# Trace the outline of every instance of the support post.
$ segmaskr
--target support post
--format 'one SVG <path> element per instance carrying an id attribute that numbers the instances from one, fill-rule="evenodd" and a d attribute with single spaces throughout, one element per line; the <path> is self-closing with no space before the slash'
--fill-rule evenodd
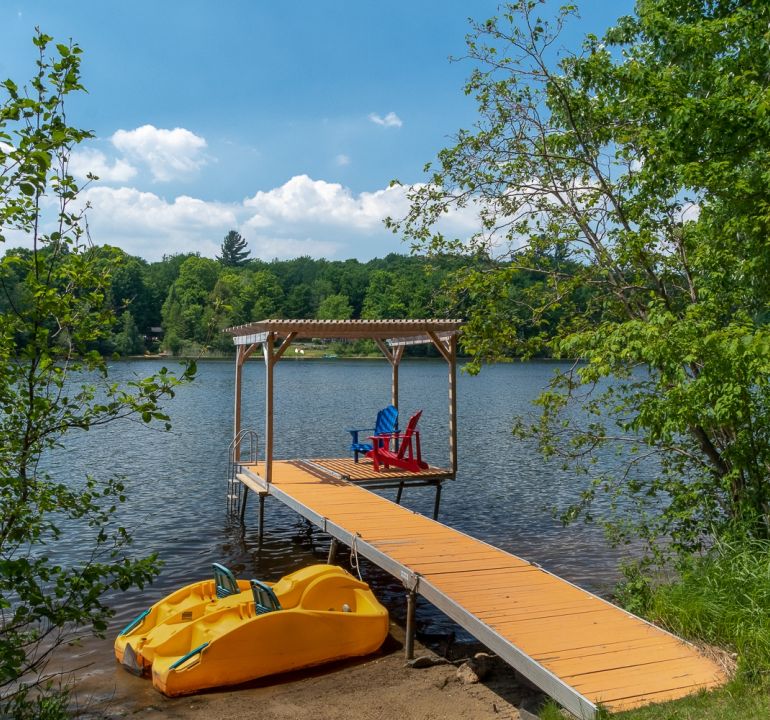
<path id="1" fill-rule="evenodd" d="M 243 365 L 257 347 L 256 343 L 249 346 L 240 345 L 236 346 L 235 386 L 234 409 L 234 430 L 233 439 L 237 438 L 241 430 L 242 402 L 242 387 Z M 234 458 L 236 462 L 240 460 L 240 441 L 234 449 Z"/>
<path id="2" fill-rule="evenodd" d="M 332 565 L 336 563 L 336 558 L 338 547 L 338 540 L 332 536 L 327 559 L 327 564 Z"/>
<path id="3" fill-rule="evenodd" d="M 392 349 L 388 347 L 386 341 L 380 338 L 375 338 L 376 343 L 390 364 L 392 369 L 391 398 L 391 404 L 398 409 L 399 401 L 399 365 L 403 355 L 404 347 L 398 346 Z"/>
<path id="4" fill-rule="evenodd" d="M 428 331 L 428 335 L 433 344 L 448 364 L 449 408 L 449 444 L 450 460 L 453 478 L 457 470 L 457 420 L 456 415 L 457 407 L 456 398 L 457 394 L 456 381 L 456 358 L 457 338 L 453 333 L 445 342 L 435 333 Z"/>
<path id="5" fill-rule="evenodd" d="M 412 660 L 414 656 L 415 622 L 416 594 L 415 590 L 408 590 L 407 595 L 407 608 L 406 617 L 405 640 L 404 647 L 406 660 Z"/>
<path id="6" fill-rule="evenodd" d="M 436 485 L 436 491 L 434 507 L 433 519 L 437 521 L 439 512 L 441 496 L 442 484 L 439 480 Z"/>
<path id="7" fill-rule="evenodd" d="M 449 341 L 449 419 L 450 451 L 451 467 L 453 475 L 456 475 L 458 465 L 457 456 L 457 384 L 456 361 L 457 339 L 455 335 L 452 335 Z M 440 494 L 440 483 L 439 485 L 437 499 L 437 507 Z"/>
<path id="8" fill-rule="evenodd" d="M 258 541 L 260 546 L 262 543 L 264 532 L 264 515 L 265 501 L 266 493 L 259 493 L 259 518 Z"/>
<path id="9" fill-rule="evenodd" d="M 395 499 L 396 504 L 400 504 L 403 491 L 404 487 L 404 481 L 402 480 L 399 484 L 396 497 L 396 501 Z"/>
<path id="10" fill-rule="evenodd" d="M 241 429 L 241 413 L 242 391 L 242 369 L 243 364 L 242 357 L 244 348 L 241 346 L 237 346 L 236 355 L 235 378 L 234 418 L 233 439 L 237 438 Z M 236 461 L 240 460 L 240 442 L 234 447 L 234 457 Z"/>
<path id="11" fill-rule="evenodd" d="M 247 503 L 249 488 L 244 485 L 243 488 L 243 494 L 241 499 L 240 514 L 240 525 L 243 527 L 245 524 L 245 515 Z"/>
<path id="12" fill-rule="evenodd" d="M 266 368 L 265 396 L 266 400 L 265 439 L 265 481 L 269 484 L 272 480 L 273 442 L 273 396 L 274 364 L 275 360 L 273 351 L 274 347 L 275 333 L 268 333 L 267 337 L 263 345 L 263 349 Z"/>

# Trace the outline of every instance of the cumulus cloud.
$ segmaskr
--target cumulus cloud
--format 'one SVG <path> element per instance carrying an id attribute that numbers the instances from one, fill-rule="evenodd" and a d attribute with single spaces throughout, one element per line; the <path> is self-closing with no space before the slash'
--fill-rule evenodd
<path id="1" fill-rule="evenodd" d="M 376 113 L 370 113 L 368 117 L 370 121 L 378 125 L 386 127 L 402 127 L 403 123 L 402 121 L 396 113 L 391 111 L 383 117 Z"/>
<path id="2" fill-rule="evenodd" d="M 268 191 L 260 191 L 244 201 L 244 206 L 255 210 L 251 222 L 262 227 L 284 223 L 311 223 L 315 225 L 327 225 L 343 226 L 361 229 L 370 229 L 381 224 L 383 219 L 390 215 L 404 214 L 408 208 L 404 188 L 396 186 L 372 192 L 363 192 L 356 195 L 342 184 L 313 179 L 304 174 L 293 177 L 282 186 Z"/>
<path id="3" fill-rule="evenodd" d="M 146 164 L 152 174 L 154 180 L 163 182 L 178 179 L 184 179 L 195 174 L 208 160 L 204 153 L 207 146 L 205 139 L 184 128 L 162 129 L 148 124 L 132 130 L 119 130 L 114 133 L 111 139 L 113 146 L 131 160 Z"/>
<path id="4" fill-rule="evenodd" d="M 207 258 L 218 254 L 222 240 L 229 230 L 237 230 L 246 238 L 253 256 L 267 260 L 292 258 L 303 255 L 333 259 L 357 258 L 362 260 L 406 250 L 399 238 L 383 226 L 384 217 L 402 218 L 408 210 L 408 187 L 395 186 L 357 193 L 342 185 L 299 175 L 276 188 L 258 192 L 240 202 L 220 203 L 184 195 L 167 199 L 158 194 L 129 187 L 91 186 L 80 195 L 81 201 L 89 203 L 88 220 L 91 238 L 97 244 L 111 244 L 151 261 L 160 260 L 164 254 L 196 251 Z M 466 238 L 479 229 L 478 207 L 450 211 L 438 226 L 447 237 Z M 30 239 L 18 233 L 9 237 L 9 244 L 27 245 Z M 57 208 L 51 207 L 52 218 Z"/>
<path id="5" fill-rule="evenodd" d="M 126 182 L 135 176 L 137 172 L 136 168 L 123 159 L 117 159 L 110 163 L 104 153 L 98 150 L 86 148 L 71 153 L 69 165 L 70 172 L 79 179 L 85 179 L 89 173 L 96 175 L 101 180 L 107 182 Z"/>
<path id="6" fill-rule="evenodd" d="M 90 233 L 95 242 L 115 245 L 149 260 L 157 260 L 165 254 L 184 252 L 199 252 L 205 256 L 213 257 L 218 250 L 225 233 L 239 224 L 237 208 L 181 195 L 171 202 L 153 193 L 127 188 L 92 187 L 85 191 L 82 198 L 92 206 L 88 213 Z"/>
<path id="7" fill-rule="evenodd" d="M 348 155 L 344 154 L 338 154 L 335 158 L 335 164 L 339 166 L 347 166 L 351 164 L 351 159 Z"/>

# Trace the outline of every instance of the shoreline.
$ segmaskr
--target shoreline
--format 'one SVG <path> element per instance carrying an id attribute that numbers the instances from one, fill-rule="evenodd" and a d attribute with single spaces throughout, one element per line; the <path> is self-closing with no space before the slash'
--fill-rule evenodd
<path id="1" fill-rule="evenodd" d="M 488 674 L 476 683 L 465 683 L 458 676 L 457 665 L 441 659 L 419 642 L 415 642 L 415 656 L 432 658 L 429 667 L 409 667 L 403 657 L 403 629 L 391 621 L 390 632 L 381 649 L 376 654 L 261 679 L 237 687 L 208 690 L 194 695 L 168 698 L 153 689 L 150 679 L 133 676 L 118 665 L 111 654 L 112 638 L 89 641 L 68 659 L 81 667 L 73 687 L 73 705 L 81 718 L 112 720 L 140 715 L 145 720 L 177 719 L 208 720 L 214 717 L 242 720 L 258 717 L 262 720 L 304 720 L 309 717 L 319 720 L 390 720 L 401 717 L 411 720 L 537 720 L 536 710 L 545 697 L 521 679 L 514 670 L 497 658 L 491 660 Z M 454 647 L 464 657 L 484 649 L 480 645 Z M 96 655 L 87 666 L 83 669 L 83 661 L 89 655 Z M 110 662 L 106 662 L 107 645 L 110 650 Z"/>

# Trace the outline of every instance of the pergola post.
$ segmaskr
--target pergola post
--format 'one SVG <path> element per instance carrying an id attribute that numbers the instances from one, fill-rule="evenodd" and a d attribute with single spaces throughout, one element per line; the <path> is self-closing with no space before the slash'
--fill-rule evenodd
<path id="1" fill-rule="evenodd" d="M 270 332 L 263 343 L 263 351 L 266 369 L 265 394 L 266 403 L 265 408 L 265 481 L 269 484 L 272 480 L 273 440 L 273 408 L 274 354 L 273 350 L 274 344 L 275 334 Z"/>
<path id="2" fill-rule="evenodd" d="M 391 366 L 392 371 L 391 394 L 391 403 L 397 410 L 399 403 L 399 365 L 403 355 L 404 346 L 397 346 L 393 348 L 389 348 L 385 340 L 379 338 L 375 338 L 376 343 Z"/>
<path id="3" fill-rule="evenodd" d="M 454 333 L 444 342 L 435 332 L 429 331 L 428 334 L 433 344 L 448 364 L 449 413 L 449 446 L 450 460 L 453 476 L 457 473 L 457 420 L 456 416 L 457 408 L 456 367 L 456 349 L 457 341 Z"/>
<path id="4" fill-rule="evenodd" d="M 297 332 L 289 332 L 276 350 L 275 345 L 276 333 L 268 332 L 263 342 L 263 350 L 266 366 L 266 381 L 265 385 L 266 405 L 265 438 L 265 480 L 268 484 L 272 482 L 273 442 L 274 428 L 274 367 L 296 336 Z"/>
<path id="5" fill-rule="evenodd" d="M 449 378 L 448 382 L 449 388 L 449 420 L 450 450 L 451 466 L 453 475 L 456 475 L 458 466 L 457 455 L 457 383 L 456 358 L 457 338 L 453 334 L 448 341 L 450 358 L 449 363 Z"/>
<path id="6" fill-rule="evenodd" d="M 256 349 L 256 344 L 252 344 L 248 346 L 237 346 L 235 370 L 235 387 L 233 440 L 237 439 L 241 431 L 242 401 L 242 384 L 243 366 L 245 362 Z M 240 461 L 240 441 L 234 448 L 234 457 L 236 461 Z"/>

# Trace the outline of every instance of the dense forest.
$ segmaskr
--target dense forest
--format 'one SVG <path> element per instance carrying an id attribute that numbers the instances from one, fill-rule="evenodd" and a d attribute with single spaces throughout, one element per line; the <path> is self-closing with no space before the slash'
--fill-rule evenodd
<path id="1" fill-rule="evenodd" d="M 232 339 L 221 332 L 222 328 L 267 318 L 314 318 L 325 319 L 425 317 L 442 316 L 452 310 L 448 279 L 462 261 L 448 256 L 434 260 L 393 254 L 363 263 L 357 260 L 331 261 L 301 257 L 290 260 L 265 261 L 249 259 L 227 250 L 227 242 L 223 242 L 223 254 L 215 260 L 194 253 L 169 255 L 157 262 L 149 262 L 112 247 L 97 247 L 92 250 L 102 257 L 110 276 L 111 301 L 115 322 L 111 335 L 98 349 L 104 354 L 132 355 L 162 351 L 175 354 L 226 353 L 232 350 Z M 0 312 L 6 311 L 11 303 L 24 305 L 25 278 L 9 276 L 6 269 L 0 301 Z M 7 251 L 7 257 L 22 257 L 30 251 L 18 248 Z M 365 352 L 368 348 L 336 347 L 335 352 Z"/>

